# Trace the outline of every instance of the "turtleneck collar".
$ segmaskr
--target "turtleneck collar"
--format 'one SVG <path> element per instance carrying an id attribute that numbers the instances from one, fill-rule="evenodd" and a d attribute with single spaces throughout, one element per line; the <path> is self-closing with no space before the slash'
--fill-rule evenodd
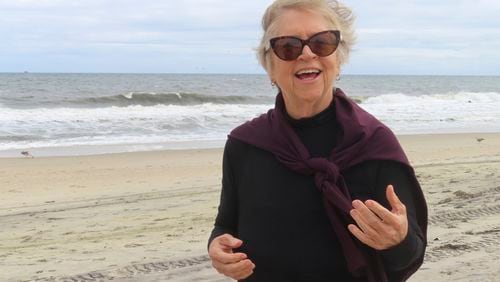
<path id="1" fill-rule="evenodd" d="M 301 118 L 299 119 L 295 119 L 288 114 L 285 109 L 283 114 L 286 119 L 290 124 L 294 128 L 308 128 L 320 126 L 325 124 L 334 120 L 336 116 L 335 106 L 335 98 L 333 98 L 331 104 L 327 108 L 311 117 Z"/>

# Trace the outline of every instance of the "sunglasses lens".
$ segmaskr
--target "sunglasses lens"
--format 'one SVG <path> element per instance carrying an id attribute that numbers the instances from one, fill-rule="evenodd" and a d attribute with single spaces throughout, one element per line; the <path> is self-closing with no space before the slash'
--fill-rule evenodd
<path id="1" fill-rule="evenodd" d="M 301 41 L 295 38 L 290 38 L 285 37 L 281 38 L 277 38 L 276 40 L 271 41 L 272 48 L 277 56 L 281 59 L 287 61 L 295 60 L 302 52 L 302 45 Z"/>
<path id="2" fill-rule="evenodd" d="M 311 37 L 308 44 L 312 52 L 319 56 L 323 57 L 331 55 L 337 48 L 339 41 L 336 34 L 332 32 L 324 32 Z"/>
<path id="3" fill-rule="evenodd" d="M 302 54 L 304 45 L 305 44 L 310 48 L 313 53 L 321 57 L 325 57 L 331 55 L 338 47 L 340 40 L 340 35 L 339 31 L 325 31 L 316 34 L 307 40 L 303 40 L 290 36 L 277 37 L 270 40 L 271 46 L 275 54 L 281 59 L 287 61 L 291 61 L 297 59 Z"/>

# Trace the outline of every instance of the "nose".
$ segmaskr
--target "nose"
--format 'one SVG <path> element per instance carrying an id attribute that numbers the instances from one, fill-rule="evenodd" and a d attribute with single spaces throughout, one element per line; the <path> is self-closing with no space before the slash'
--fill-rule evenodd
<path id="1" fill-rule="evenodd" d="M 308 45 L 305 45 L 300 56 L 299 55 L 299 59 L 313 59 L 317 57 L 318 56 L 314 53 L 312 51 Z"/>

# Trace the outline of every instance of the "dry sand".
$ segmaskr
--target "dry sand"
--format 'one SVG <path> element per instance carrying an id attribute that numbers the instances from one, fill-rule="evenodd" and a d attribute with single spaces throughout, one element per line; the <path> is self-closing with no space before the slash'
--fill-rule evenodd
<path id="1" fill-rule="evenodd" d="M 0 159 L 0 281 L 228 281 L 212 270 L 206 254 L 206 240 L 211 229 L 219 200 L 222 149 L 148 152 L 71 157 Z M 500 148 L 500 134 L 480 134 L 399 136 L 401 141 L 417 172 L 429 205 L 429 243 L 425 264 L 409 281 L 500 281 Z M 485 138 L 480 143 L 476 138 Z"/>

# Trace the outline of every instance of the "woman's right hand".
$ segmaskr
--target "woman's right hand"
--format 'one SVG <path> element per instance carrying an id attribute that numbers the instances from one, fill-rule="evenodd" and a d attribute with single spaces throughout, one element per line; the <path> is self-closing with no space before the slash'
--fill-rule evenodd
<path id="1" fill-rule="evenodd" d="M 220 273 L 225 275 L 233 279 L 238 280 L 244 279 L 251 275 L 255 266 L 251 260 L 247 258 L 247 255 L 243 253 L 233 253 L 233 249 L 240 247 L 243 242 L 229 234 L 223 234 L 213 239 L 209 246 L 209 250 L 208 252 L 212 262 L 213 267 Z"/>

